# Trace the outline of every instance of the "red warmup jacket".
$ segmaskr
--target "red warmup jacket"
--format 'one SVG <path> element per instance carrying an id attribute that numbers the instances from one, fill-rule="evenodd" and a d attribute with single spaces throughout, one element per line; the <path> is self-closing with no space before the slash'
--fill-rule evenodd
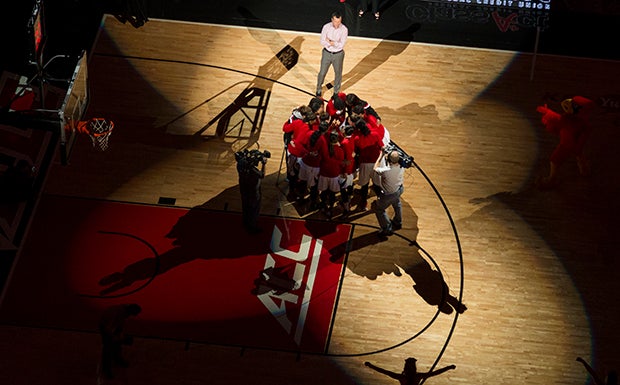
<path id="1" fill-rule="evenodd" d="M 341 111 L 338 115 L 336 108 L 335 108 L 333 99 L 330 99 L 327 104 L 326 107 L 326 112 L 331 116 L 332 120 L 336 120 L 340 122 L 340 124 L 344 123 L 344 122 L 346 118 L 346 108 Z M 344 102 L 346 98 L 346 94 L 339 92 L 338 97 Z"/>
<path id="2" fill-rule="evenodd" d="M 343 170 L 342 172 L 346 174 L 353 174 L 356 168 L 356 165 L 354 157 L 355 153 L 355 146 L 354 139 L 351 135 L 351 137 L 344 137 L 341 141 L 341 146 L 343 150 L 344 154 Z"/>
<path id="3" fill-rule="evenodd" d="M 287 147 L 289 154 L 299 157 L 303 156 L 303 146 L 299 145 L 297 141 L 304 136 L 306 132 L 310 130 L 310 126 L 301 119 L 296 119 L 292 120 L 288 120 L 284 123 L 283 128 L 283 132 L 288 133 L 292 133 L 292 138 Z"/>
<path id="4" fill-rule="evenodd" d="M 381 124 L 378 122 L 376 117 L 367 113 L 363 116 L 364 121 L 365 121 L 372 132 L 375 132 L 382 142 L 385 134 L 385 127 Z"/>
<path id="5" fill-rule="evenodd" d="M 333 145 L 333 154 L 329 154 L 329 144 L 322 151 L 321 157 L 320 170 L 319 175 L 332 178 L 339 176 L 342 172 L 342 168 L 344 157 L 344 152 L 342 148 L 338 145 Z"/>
<path id="6" fill-rule="evenodd" d="M 381 154 L 382 142 L 376 133 L 371 131 L 366 137 L 360 133 L 354 137 L 354 140 L 356 152 L 359 156 L 358 161 L 360 163 L 375 163 Z"/>
<path id="7" fill-rule="evenodd" d="M 305 142 L 304 149 L 305 151 L 302 159 L 305 164 L 310 167 L 320 167 L 321 155 L 326 148 L 327 144 L 326 139 L 324 135 L 320 135 L 313 147 L 310 143 L 310 138 L 315 131 L 309 131 L 306 135 L 307 140 L 303 140 L 304 144 Z"/>
<path id="8" fill-rule="evenodd" d="M 559 165 L 563 162 L 570 156 L 576 156 L 581 154 L 586 141 L 591 132 L 591 128 L 588 122 L 588 119 L 594 105 L 594 102 L 584 97 L 576 96 L 572 98 L 574 106 L 578 108 L 576 113 L 565 113 L 561 114 L 554 111 L 545 106 L 538 106 L 536 110 L 542 114 L 541 120 L 547 131 L 560 136 L 560 142 L 553 152 L 550 160 L 554 163 Z"/>

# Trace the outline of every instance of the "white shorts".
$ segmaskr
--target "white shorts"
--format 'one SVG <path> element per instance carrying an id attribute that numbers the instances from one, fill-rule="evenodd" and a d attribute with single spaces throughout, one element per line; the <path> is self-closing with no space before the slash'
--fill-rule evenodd
<path id="1" fill-rule="evenodd" d="M 368 184 L 372 177 L 374 173 L 374 163 L 361 163 L 359 166 L 359 173 L 358 184 L 361 186 Z"/>
<path id="2" fill-rule="evenodd" d="M 318 190 L 322 192 L 323 191 L 329 190 L 333 192 L 339 192 L 340 190 L 340 184 L 339 182 L 340 178 L 339 176 L 330 178 L 331 177 L 319 176 L 318 183 Z"/>
<path id="3" fill-rule="evenodd" d="M 289 174 L 289 175 L 293 176 L 297 174 L 299 170 L 299 166 L 301 159 L 293 155 L 287 153 L 287 157 L 286 161 L 287 165 L 287 170 Z"/>
<path id="4" fill-rule="evenodd" d="M 311 167 L 307 165 L 301 159 L 299 163 L 300 167 L 299 174 L 299 179 L 307 182 L 307 187 L 313 187 L 317 182 L 318 176 L 320 171 L 320 167 Z"/>
<path id="5" fill-rule="evenodd" d="M 353 174 L 346 174 L 343 178 L 342 174 L 339 178 L 340 189 L 344 189 L 353 185 Z"/>

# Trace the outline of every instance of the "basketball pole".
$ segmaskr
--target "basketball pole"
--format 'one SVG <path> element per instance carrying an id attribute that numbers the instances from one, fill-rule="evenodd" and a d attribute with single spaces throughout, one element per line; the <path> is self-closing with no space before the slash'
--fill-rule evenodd
<path id="1" fill-rule="evenodd" d="M 535 67 L 538 49 L 540 34 L 540 26 L 537 26 L 535 41 L 534 51 L 533 54 L 531 67 L 530 74 L 530 81 L 532 81 L 533 80 Z"/>
<path id="2" fill-rule="evenodd" d="M 277 176 L 275 185 L 278 187 L 281 174 L 282 166 L 284 162 L 286 152 L 287 150 L 285 145 L 282 155 Z"/>

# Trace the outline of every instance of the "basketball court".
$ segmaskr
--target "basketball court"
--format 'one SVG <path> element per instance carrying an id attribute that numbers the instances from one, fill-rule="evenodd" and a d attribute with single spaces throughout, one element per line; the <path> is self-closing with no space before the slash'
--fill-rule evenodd
<path id="1" fill-rule="evenodd" d="M 99 314 L 108 306 L 129 301 L 139 303 L 145 310 L 140 322 L 135 324 L 134 333 L 145 336 L 195 342 L 319 353 L 326 352 L 343 270 L 344 248 L 335 247 L 347 242 L 352 232 L 352 225 L 339 223 L 318 235 L 312 225 L 296 219 L 263 218 L 265 232 L 246 238 L 242 244 L 231 240 L 245 235 L 239 233 L 239 213 L 215 212 L 199 208 L 185 209 L 53 196 L 45 196 L 41 202 L 30 233 L 31 241 L 24 248 L 20 258 L 23 262 L 13 275 L 13 284 L 4 299 L 3 320 L 14 324 L 95 332 Z M 294 290 L 270 286 L 269 278 L 260 283 L 261 273 L 269 269 L 282 270 L 282 276 L 295 280 Z M 62 224 L 54 220 L 63 217 Z"/>
<path id="2" fill-rule="evenodd" d="M 96 318 L 105 305 L 138 302 L 145 312 L 130 325 L 137 342 L 126 351 L 133 364 L 125 373 L 130 383 L 249 383 L 393 383 L 362 365 L 366 360 L 399 373 L 405 357 L 417 357 L 420 370 L 456 363 L 458 369 L 432 379 L 433 383 L 514 383 L 514 378 L 556 384 L 585 382 L 585 373 L 573 361 L 597 348 L 597 356 L 606 356 L 618 345 L 592 344 L 590 339 L 603 334 L 616 342 L 617 329 L 603 318 L 588 319 L 603 300 L 594 293 L 615 293 L 618 285 L 610 279 L 588 284 L 575 278 L 577 271 L 603 272 L 608 260 L 599 252 L 614 244 L 612 232 L 593 233 L 609 224 L 600 203 L 610 191 L 602 180 L 612 180 L 607 169 L 591 180 L 576 179 L 574 171 L 565 171 L 566 183 L 559 192 L 541 193 L 531 183 L 544 167 L 554 139 L 541 136 L 535 104 L 558 104 L 563 95 L 579 92 L 604 98 L 615 91 L 604 76 L 615 63 L 539 56 L 532 80 L 532 57 L 506 51 L 480 50 L 351 37 L 345 61 L 344 91 L 357 93 L 374 105 L 394 140 L 416 158 L 416 166 L 406 170 L 403 229 L 388 239 L 378 238 L 374 213 L 357 211 L 347 220 L 336 215 L 333 221 L 286 198 L 286 183 L 281 173 L 282 125 L 293 108 L 310 100 L 321 50 L 317 34 L 244 27 L 151 20 L 138 30 L 107 16 L 87 61 L 88 108 L 73 119 L 84 122 L 101 117 L 115 123 L 102 152 L 88 135 L 75 135 L 64 167 L 58 157 L 51 169 L 25 242 L 9 280 L 0 309 L 6 341 L 28 341 L 39 356 L 48 357 L 42 367 L 59 366 L 69 372 L 79 365 L 79 383 L 89 383 L 98 363 Z M 233 153 L 246 148 L 271 151 L 263 186 L 260 235 L 247 235 L 240 226 L 241 205 Z M 613 129 L 617 111 L 595 117 L 604 135 L 593 138 L 593 161 L 603 163 L 615 157 L 603 144 L 618 135 Z M 575 234 L 597 240 L 598 249 L 588 249 L 589 264 L 573 253 Z M 66 353 L 71 362 L 58 358 L 64 340 L 70 340 L 83 354 Z M 587 89 L 573 79 L 589 68 Z M 584 195 L 588 197 L 589 215 L 583 215 Z M 57 373 L 53 378 L 66 381 L 73 376 Z"/>

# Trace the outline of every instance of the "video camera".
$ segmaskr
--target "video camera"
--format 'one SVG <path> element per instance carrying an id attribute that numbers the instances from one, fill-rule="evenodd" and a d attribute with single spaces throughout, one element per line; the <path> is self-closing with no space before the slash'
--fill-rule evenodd
<path id="1" fill-rule="evenodd" d="M 384 148 L 384 153 L 387 155 L 393 151 L 397 151 L 399 155 L 399 162 L 400 166 L 404 168 L 408 168 L 412 167 L 414 162 L 414 158 L 408 154 L 394 142 L 391 140 Z"/>
<path id="2" fill-rule="evenodd" d="M 268 150 L 262 151 L 255 149 L 251 150 L 245 149 L 243 151 L 239 151 L 235 153 L 235 158 L 237 162 L 243 162 L 252 166 L 258 167 L 259 163 L 266 164 L 267 159 L 271 157 L 271 153 Z"/>

